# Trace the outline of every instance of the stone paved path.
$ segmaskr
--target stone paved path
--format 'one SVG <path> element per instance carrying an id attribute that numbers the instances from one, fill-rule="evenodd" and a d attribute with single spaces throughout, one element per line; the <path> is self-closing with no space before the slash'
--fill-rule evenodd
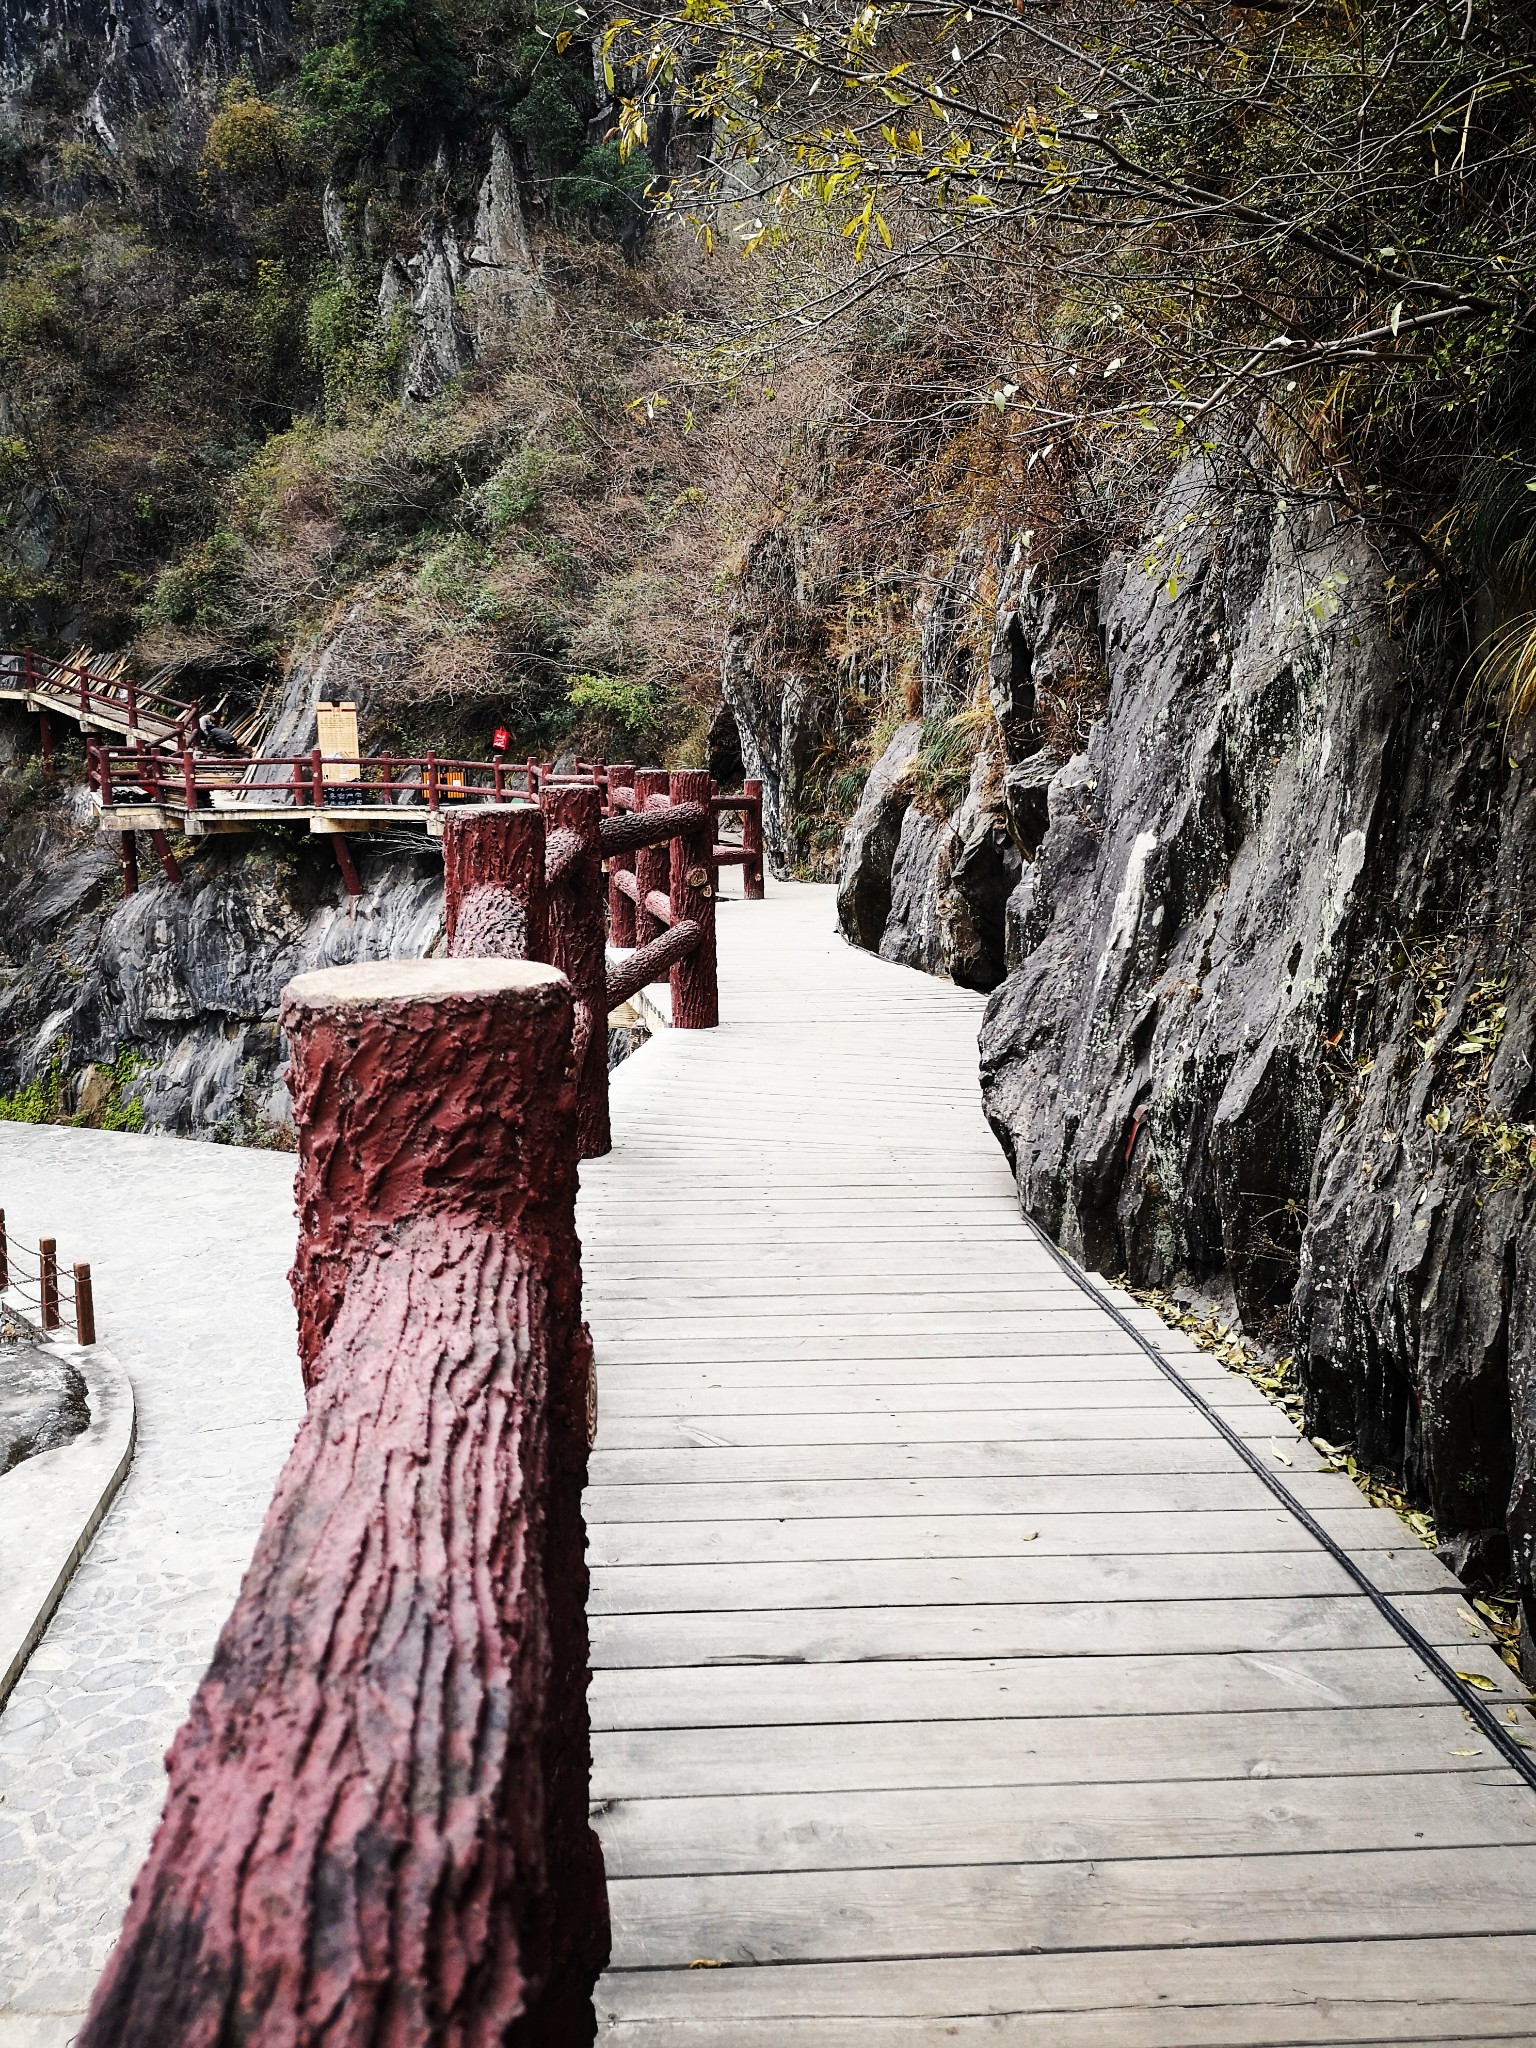
<path id="1" fill-rule="evenodd" d="M 73 2037 L 118 1925 L 164 1798 L 163 1758 L 229 1609 L 303 1406 L 286 1273 L 293 1249 L 292 1158 L 165 1139 L 0 1124 L 0 1204 L 19 1237 L 55 1234 L 65 1255 L 92 1261 L 101 1334 L 134 1380 L 140 1440 L 129 1476 L 0 1719 L 0 2048 L 63 2048 Z"/>

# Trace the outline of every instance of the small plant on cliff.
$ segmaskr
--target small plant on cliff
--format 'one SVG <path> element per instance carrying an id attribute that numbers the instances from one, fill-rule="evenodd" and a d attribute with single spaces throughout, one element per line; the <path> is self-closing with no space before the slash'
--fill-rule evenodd
<path id="1" fill-rule="evenodd" d="M 581 674 L 572 682 L 566 699 L 572 711 L 591 720 L 596 728 L 619 739 L 628 753 L 654 737 L 661 722 L 655 693 L 648 684 L 601 675 Z"/>

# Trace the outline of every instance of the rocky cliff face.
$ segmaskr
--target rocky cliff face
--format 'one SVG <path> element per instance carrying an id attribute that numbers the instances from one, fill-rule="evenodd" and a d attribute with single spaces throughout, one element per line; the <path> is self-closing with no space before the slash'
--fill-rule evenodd
<path id="1" fill-rule="evenodd" d="M 1186 1284 L 1231 1297 L 1249 1331 L 1297 1353 L 1312 1429 L 1407 1481 L 1471 1575 L 1502 1573 L 1511 1548 L 1528 1600 L 1536 1593 L 1536 964 L 1527 939 L 1536 907 L 1536 737 L 1504 733 L 1461 683 L 1465 649 L 1435 615 L 1401 605 L 1384 565 L 1355 529 L 1331 531 L 1190 470 L 1176 483 L 1145 546 L 1106 566 L 1096 606 L 1110 697 L 1086 749 L 1068 759 L 1041 742 L 1034 695 L 1071 655 L 1074 619 L 1016 558 L 1002 581 L 990 687 L 1006 760 L 993 801 L 1021 871 L 1003 907 L 987 892 L 985 923 L 1009 970 L 993 992 L 980 1042 L 987 1111 L 1016 1171 L 1023 1206 L 1087 1264 L 1146 1285 Z M 874 774 L 845 847 L 840 902 L 849 937 L 932 970 L 951 971 L 941 921 L 912 913 L 906 870 L 925 869 L 935 910 L 977 789 L 946 826 L 903 805 L 903 765 L 921 731 L 904 727 Z"/>
<path id="2" fill-rule="evenodd" d="M 21 102 L 40 93 L 84 101 L 84 124 L 100 143 L 115 156 L 135 119 L 159 114 L 180 121 L 190 106 L 245 65 L 260 76 L 286 47 L 292 30 L 289 0 L 15 0 L 0 13 L 0 110 L 14 119 Z"/>

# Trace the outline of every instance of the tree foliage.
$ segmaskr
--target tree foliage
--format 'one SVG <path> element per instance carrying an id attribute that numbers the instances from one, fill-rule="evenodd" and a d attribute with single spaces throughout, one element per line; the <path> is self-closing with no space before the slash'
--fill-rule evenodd
<path id="1" fill-rule="evenodd" d="M 677 107 L 710 124 L 714 142 L 699 172 L 671 190 L 708 240 L 729 235 L 747 252 L 773 249 L 810 213 L 835 226 L 845 259 L 791 310 L 818 333 L 880 294 L 954 307 L 961 292 L 986 302 L 1002 277 L 1028 311 L 988 389 L 972 389 L 965 402 L 1018 415 L 1040 451 L 1076 441 L 1246 446 L 1259 425 L 1283 468 L 1319 479 L 1331 499 L 1408 529 L 1437 554 L 1436 519 L 1473 458 L 1511 458 L 1527 445 L 1536 273 L 1536 80 L 1528 18 L 1506 0 L 1279 0 L 1211 7 L 1188 0 L 977 0 L 968 8 L 845 0 L 685 0 L 663 16 L 610 22 L 604 46 L 626 92 L 621 128 L 631 150 Z"/>

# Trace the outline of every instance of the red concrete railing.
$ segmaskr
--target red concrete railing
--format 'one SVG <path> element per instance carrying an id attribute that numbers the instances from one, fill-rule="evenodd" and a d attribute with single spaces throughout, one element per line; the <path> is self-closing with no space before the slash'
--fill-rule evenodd
<path id="1" fill-rule="evenodd" d="M 591 1991 L 609 1948 L 602 1855 L 588 1822 L 590 1755 L 583 1490 L 592 1392 L 591 1344 L 581 1319 L 569 984 L 546 965 L 454 958 L 342 968 L 300 976 L 283 996 L 299 1151 L 299 1246 L 292 1273 L 307 1409 L 229 1620 L 169 1757 L 166 1808 L 82 2033 L 79 2048 L 364 2048 L 487 2048 L 513 2042 L 577 2048 L 595 2036 Z"/>
<path id="2" fill-rule="evenodd" d="M 444 819 L 445 907 L 448 951 L 454 957 L 546 958 L 568 975 L 576 1004 L 571 1067 L 576 1078 L 578 1136 L 582 1156 L 598 1156 L 610 1148 L 606 1022 L 608 1011 L 656 981 L 669 981 L 673 1025 L 686 1029 L 713 1027 L 719 1016 L 715 921 L 717 856 L 742 850 L 716 847 L 713 828 L 717 801 L 732 804 L 760 820 L 760 793 L 718 800 L 706 771 L 637 771 L 611 768 L 605 780 L 544 778 L 539 808 L 465 809 Z M 633 950 L 610 971 L 606 962 L 606 939 Z M 614 914 L 615 903 L 630 910 L 628 918 Z M 744 862 L 750 882 L 753 854 Z"/>
<path id="3" fill-rule="evenodd" d="M 537 790 L 523 765 L 508 766 L 501 760 L 456 760 L 435 755 L 339 757 L 316 748 L 295 756 L 232 757 L 199 753 L 187 747 L 173 753 L 142 747 L 110 747 L 93 742 L 88 749 L 87 778 L 104 811 L 149 805 L 191 811 L 250 806 L 254 808 L 339 809 L 351 806 L 408 806 L 433 812 L 459 802 L 508 802 Z"/>
<path id="4" fill-rule="evenodd" d="M 55 1238 L 42 1238 L 34 1248 L 24 1245 L 8 1232 L 4 1210 L 0 1208 L 0 1293 L 13 1293 L 29 1321 L 33 1317 L 46 1334 L 72 1328 L 77 1344 L 91 1347 L 96 1341 L 93 1283 L 89 1263 L 76 1262 L 66 1270 L 60 1266 Z"/>

